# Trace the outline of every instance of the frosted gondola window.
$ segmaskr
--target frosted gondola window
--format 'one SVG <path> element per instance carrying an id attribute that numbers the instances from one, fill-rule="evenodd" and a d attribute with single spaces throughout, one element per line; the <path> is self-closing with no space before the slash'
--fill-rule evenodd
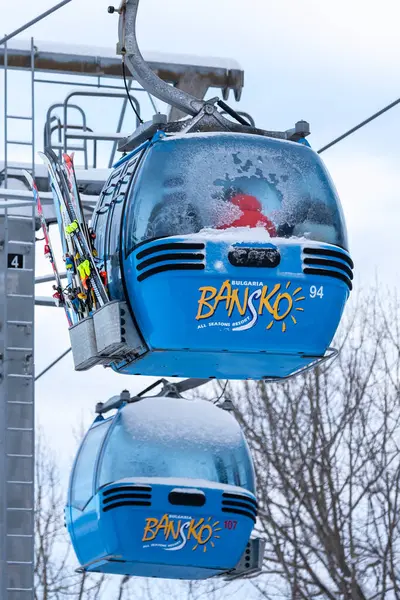
<path id="1" fill-rule="evenodd" d="M 126 407 L 121 411 L 106 443 L 101 462 L 99 479 L 97 483 L 99 487 L 121 479 L 141 477 L 148 478 L 188 478 L 240 486 L 254 492 L 254 474 L 248 448 L 239 427 L 231 416 L 205 402 L 188 402 L 182 409 L 182 400 L 169 399 L 165 402 L 168 413 L 160 414 L 160 399 L 148 399 Z M 179 420 L 174 414 L 175 402 L 179 408 Z"/>
<path id="2" fill-rule="evenodd" d="M 310 149 L 300 144 L 275 140 L 261 136 L 213 133 L 209 134 L 190 134 L 175 138 L 167 138 L 154 145 L 149 152 L 142 166 L 128 202 L 130 207 L 126 225 L 126 253 L 130 252 L 136 245 L 148 240 L 180 235 L 194 234 L 208 228 L 225 229 L 232 227 L 264 227 L 266 241 L 271 237 L 302 237 L 347 247 L 347 237 L 341 206 L 333 184 L 320 158 Z"/>

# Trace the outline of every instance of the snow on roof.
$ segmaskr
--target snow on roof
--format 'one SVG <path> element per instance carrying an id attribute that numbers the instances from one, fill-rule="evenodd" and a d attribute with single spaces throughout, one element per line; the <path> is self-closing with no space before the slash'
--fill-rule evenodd
<path id="1" fill-rule="evenodd" d="M 217 444 L 241 446 L 243 437 L 240 428 L 236 420 L 227 412 L 215 406 L 212 402 L 203 400 L 188 400 L 180 398 L 145 397 L 140 402 L 129 404 L 122 409 L 121 415 L 124 428 L 138 439 L 169 440 L 169 443 L 182 443 L 187 442 L 197 444 Z"/>
<path id="2" fill-rule="evenodd" d="M 252 498 L 252 493 L 246 489 L 238 486 L 202 479 L 193 478 L 163 477 L 136 477 L 132 478 L 125 478 L 118 481 L 119 484 L 124 483 L 155 485 L 160 484 L 160 485 L 179 486 L 187 486 L 199 488 L 214 489 L 221 489 L 227 492 L 247 494 Z M 115 485 L 114 481 L 111 485 Z"/>
<path id="3" fill-rule="evenodd" d="M 241 70 L 241 67 L 236 60 L 216 57 L 201 57 L 194 55 L 147 51 L 143 51 L 143 56 L 146 61 L 179 65 L 190 65 L 204 67 L 220 68 L 229 70 L 234 69 Z M 39 41 L 35 40 L 35 46 L 39 52 L 44 52 L 65 54 L 79 56 L 93 56 L 105 58 L 117 58 L 115 48 L 80 45 L 75 45 L 59 42 Z M 31 42 L 27 40 L 9 41 L 8 47 L 9 51 L 15 50 L 30 51 L 31 46 Z"/>

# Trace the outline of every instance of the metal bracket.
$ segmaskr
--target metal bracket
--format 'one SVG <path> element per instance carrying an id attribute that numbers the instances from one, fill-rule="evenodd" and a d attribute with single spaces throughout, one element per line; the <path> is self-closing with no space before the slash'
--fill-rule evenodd
<path id="1" fill-rule="evenodd" d="M 129 152 L 136 148 L 147 140 L 152 138 L 157 131 L 163 128 L 163 126 L 167 125 L 168 120 L 167 115 L 161 114 L 157 114 L 153 116 L 152 121 L 148 121 L 142 124 L 129 136 L 119 141 L 118 146 L 118 151 L 123 152 Z"/>
<path id="2" fill-rule="evenodd" d="M 260 574 L 262 570 L 263 560 L 266 543 L 264 539 L 258 538 L 251 538 L 248 543 L 244 552 L 239 562 L 233 570 L 223 575 L 224 579 L 228 581 L 240 578 L 247 577 L 253 577 Z"/>
<path id="3" fill-rule="evenodd" d="M 321 365 L 329 360 L 334 360 L 338 357 L 339 351 L 333 347 L 329 347 L 326 352 L 325 356 L 318 356 L 302 355 L 303 358 L 314 358 L 315 360 L 309 364 L 303 367 L 284 377 L 267 377 L 262 380 L 266 382 L 282 383 L 299 375 L 308 372 L 316 367 Z"/>
<path id="4" fill-rule="evenodd" d="M 96 414 L 100 415 L 105 413 L 113 409 L 117 409 L 121 407 L 123 403 L 129 402 L 131 399 L 130 392 L 127 390 L 123 390 L 118 396 L 114 396 L 104 403 L 101 402 L 96 404 L 95 410 Z"/>
<path id="5" fill-rule="evenodd" d="M 157 98 L 191 115 L 195 115 L 199 113 L 205 102 L 180 89 L 170 86 L 161 79 L 152 71 L 143 58 L 139 49 L 136 36 L 136 20 L 139 3 L 140 0 L 123 0 L 119 9 L 119 41 L 117 47 L 117 54 L 122 54 L 126 63 L 135 79 L 144 87 L 144 89 Z"/>
<path id="6" fill-rule="evenodd" d="M 132 398 L 128 390 L 124 390 L 118 395 L 112 397 L 104 403 L 100 402 L 96 404 L 95 413 L 101 415 L 111 410 L 120 408 L 125 403 L 130 403 L 137 402 L 143 399 L 145 394 L 161 384 L 163 384 L 163 387 L 157 396 L 166 397 L 175 397 L 179 398 L 181 393 L 201 386 L 210 381 L 209 379 L 201 379 L 191 378 L 175 383 L 162 378 L 161 378 L 134 396 Z"/>

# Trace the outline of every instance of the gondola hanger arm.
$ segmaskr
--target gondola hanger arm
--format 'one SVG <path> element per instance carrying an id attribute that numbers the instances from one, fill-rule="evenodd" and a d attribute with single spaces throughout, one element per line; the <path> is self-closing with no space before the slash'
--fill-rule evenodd
<path id="1" fill-rule="evenodd" d="M 140 0 L 122 0 L 118 9 L 111 6 L 107 9 L 109 13 L 119 12 L 119 40 L 117 46 L 117 54 L 121 54 L 126 64 L 134 77 L 143 87 L 147 92 L 170 105 L 190 115 L 195 116 L 202 110 L 206 103 L 184 91 L 169 85 L 157 76 L 149 67 L 140 52 L 137 41 L 136 32 L 136 21 L 138 8 Z"/>

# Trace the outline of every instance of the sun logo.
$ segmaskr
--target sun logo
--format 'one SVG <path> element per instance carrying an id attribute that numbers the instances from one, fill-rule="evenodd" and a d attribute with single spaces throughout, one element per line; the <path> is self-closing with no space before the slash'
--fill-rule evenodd
<path id="1" fill-rule="evenodd" d="M 221 523 L 218 521 L 211 523 L 213 517 L 208 517 L 207 522 L 203 524 L 197 534 L 197 541 L 192 548 L 193 551 L 197 549 L 199 545 L 203 547 L 203 552 L 207 552 L 207 543 L 210 543 L 210 545 L 213 549 L 215 547 L 214 540 L 221 538 L 217 534 L 222 528 L 217 526 Z"/>
<path id="2" fill-rule="evenodd" d="M 295 317 L 292 313 L 293 307 L 295 311 L 303 312 L 304 308 L 294 305 L 305 300 L 305 296 L 297 296 L 302 291 L 302 287 L 297 287 L 292 294 L 289 290 L 291 283 L 289 280 L 286 285 L 286 291 L 278 294 L 272 306 L 270 311 L 273 316 L 273 320 L 267 325 L 266 329 L 270 330 L 273 326 L 275 322 L 281 323 L 283 332 L 287 331 L 286 319 L 290 316 L 293 324 L 297 324 L 297 321 Z"/>

